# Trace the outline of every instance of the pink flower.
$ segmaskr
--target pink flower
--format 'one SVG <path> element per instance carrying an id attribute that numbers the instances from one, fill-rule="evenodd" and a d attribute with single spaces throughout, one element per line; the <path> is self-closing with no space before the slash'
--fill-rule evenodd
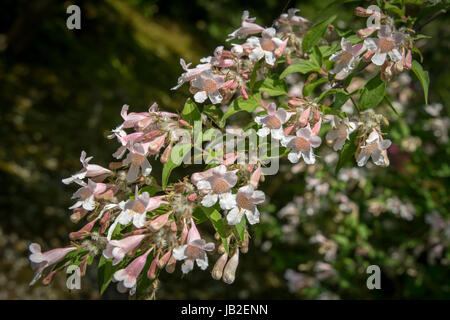
<path id="1" fill-rule="evenodd" d="M 380 66 L 384 64 L 388 55 L 392 61 L 396 62 L 399 61 L 402 57 L 401 53 L 399 52 L 398 47 L 402 42 L 403 34 L 399 32 L 393 34 L 391 28 L 387 25 L 382 25 L 378 33 L 378 39 L 373 38 L 369 38 L 364 40 L 364 44 L 367 49 L 376 53 L 371 57 L 371 60 L 374 64 Z"/>
<path id="2" fill-rule="evenodd" d="M 352 46 L 352 43 L 342 38 L 341 41 L 341 50 L 334 54 L 328 59 L 331 61 L 336 61 L 334 67 L 331 72 L 336 75 L 336 79 L 340 80 L 345 79 L 350 72 L 357 66 L 361 59 L 360 55 L 365 51 L 364 43 L 360 43 Z"/>
<path id="3" fill-rule="evenodd" d="M 147 112 L 135 113 L 134 112 L 128 113 L 129 106 L 124 104 L 121 111 L 121 115 L 124 120 L 123 124 L 118 128 L 125 128 L 141 127 L 145 126 L 141 123 L 143 122 L 147 123 L 149 118 L 149 113 Z"/>
<path id="4" fill-rule="evenodd" d="M 115 129 L 112 134 L 107 137 L 111 139 L 117 137 L 118 141 L 122 144 L 121 145 L 117 150 L 116 152 L 112 154 L 113 157 L 117 159 L 121 159 L 125 153 L 127 149 L 128 146 L 132 146 L 133 145 L 142 139 L 145 134 L 144 132 L 135 132 L 130 134 L 126 134 L 125 130 L 119 129 Z"/>
<path id="5" fill-rule="evenodd" d="M 29 285 L 33 285 L 41 276 L 45 268 L 55 264 L 62 260 L 68 253 L 76 249 L 75 247 L 59 248 L 55 249 L 42 253 L 41 254 L 41 249 L 40 245 L 36 243 L 32 243 L 29 247 L 31 254 L 29 257 L 33 269 L 37 269 L 36 273 Z"/>
<path id="6" fill-rule="evenodd" d="M 196 89 L 201 90 L 194 94 L 194 100 L 199 103 L 203 103 L 208 97 L 210 99 L 211 103 L 216 104 L 220 103 L 224 97 L 219 93 L 219 89 L 224 85 L 225 76 L 216 75 L 209 71 L 204 71 L 197 77 L 191 81 L 191 86 Z"/>
<path id="7" fill-rule="evenodd" d="M 111 228 L 115 228 L 116 222 L 120 223 L 122 225 L 126 225 L 132 221 L 133 221 L 133 225 L 137 228 L 141 228 L 144 227 L 146 220 L 146 213 L 156 209 L 163 204 L 167 204 L 167 202 L 162 199 L 166 196 L 160 196 L 150 197 L 149 192 L 143 192 L 140 194 L 138 194 L 138 190 L 136 186 L 135 194 L 135 198 L 119 203 L 119 207 L 123 210 L 122 211 Z"/>
<path id="8" fill-rule="evenodd" d="M 83 167 L 84 168 L 77 173 L 68 178 L 61 180 L 65 184 L 69 184 L 77 180 L 81 180 L 85 178 L 86 177 L 95 178 L 93 177 L 98 177 L 103 175 L 107 175 L 112 173 L 111 171 L 98 165 L 94 164 L 89 164 L 89 161 L 94 157 L 90 157 L 86 158 L 86 152 L 82 150 L 80 158 L 80 161 Z"/>
<path id="9" fill-rule="evenodd" d="M 283 46 L 284 42 L 280 39 L 276 37 L 276 30 L 273 28 L 266 28 L 262 33 L 262 38 L 251 37 L 247 40 L 246 44 L 253 48 L 249 55 L 250 61 L 254 62 L 258 61 L 264 57 L 267 64 L 274 66 L 275 62 L 276 62 L 275 51 L 277 48 Z"/>
<path id="10" fill-rule="evenodd" d="M 78 198 L 79 200 L 73 205 L 68 209 L 74 209 L 80 207 L 88 211 L 95 209 L 95 197 L 105 192 L 107 188 L 107 185 L 102 183 L 96 183 L 89 179 L 88 180 L 88 184 L 82 181 L 76 183 L 83 186 L 73 194 L 72 199 Z"/>
<path id="11" fill-rule="evenodd" d="M 373 129 L 369 136 L 366 140 L 365 146 L 360 146 L 360 152 L 358 156 L 357 161 L 358 166 L 364 166 L 371 157 L 374 164 L 380 166 L 385 166 L 389 165 L 389 161 L 387 157 L 386 149 L 388 149 L 391 144 L 391 141 L 387 139 L 385 140 L 381 137 L 375 129 Z"/>
<path id="12" fill-rule="evenodd" d="M 283 138 L 284 136 L 283 126 L 282 125 L 288 121 L 291 115 L 286 112 L 283 108 L 276 109 L 276 105 L 273 102 L 268 105 L 267 110 L 267 115 L 255 117 L 255 123 L 262 125 L 262 128 L 258 130 L 257 134 L 262 137 L 264 137 L 271 133 L 272 137 L 279 140 Z"/>
<path id="13" fill-rule="evenodd" d="M 190 69 L 189 70 L 189 65 L 190 67 L 191 63 L 187 64 L 186 63 L 183 59 L 180 59 L 180 63 L 182 67 L 186 72 L 184 73 L 179 77 L 177 85 L 175 87 L 171 88 L 171 90 L 175 90 L 182 86 L 185 82 L 187 82 L 191 81 L 199 76 L 202 72 L 207 71 L 211 69 L 211 65 L 210 63 L 200 64 L 195 67 L 196 68 Z"/>
<path id="14" fill-rule="evenodd" d="M 135 182 L 140 170 L 143 176 L 147 176 L 152 172 L 152 167 L 147 158 L 147 156 L 149 149 L 149 144 L 137 143 L 128 147 L 129 152 L 126 158 L 123 162 L 123 166 L 130 164 L 130 167 L 126 176 L 126 180 L 130 183 Z"/>
<path id="15" fill-rule="evenodd" d="M 310 21 L 300 16 L 298 16 L 295 14 L 301 10 L 299 9 L 293 8 L 289 8 L 291 9 L 288 9 L 288 13 L 284 13 L 280 15 L 279 21 L 286 24 L 293 26 L 305 27 L 309 22 Z"/>
<path id="16" fill-rule="evenodd" d="M 350 122 L 348 118 L 344 118 L 343 120 L 335 116 L 331 116 L 331 121 L 332 129 L 327 133 L 326 138 L 327 142 L 333 144 L 333 150 L 336 151 L 341 150 L 346 140 L 350 139 L 349 137 L 350 133 L 354 131 L 358 124 L 354 122 Z"/>
<path id="17" fill-rule="evenodd" d="M 208 207 L 212 206 L 220 199 L 219 203 L 221 208 L 226 210 L 231 209 L 234 205 L 234 198 L 231 192 L 231 189 L 237 182 L 236 170 L 232 171 L 227 171 L 227 169 L 224 165 L 220 165 L 201 173 L 196 173 L 192 175 L 192 181 L 203 194 L 206 194 L 201 202 L 203 206 Z"/>
<path id="18" fill-rule="evenodd" d="M 152 247 L 148 251 L 131 262 L 126 268 L 116 271 L 113 276 L 113 282 L 119 282 L 117 286 L 117 290 L 122 293 L 124 293 L 130 290 L 130 295 L 134 294 L 136 290 L 137 279 L 142 271 L 145 265 L 147 258 L 149 254 L 152 250 Z"/>
<path id="19" fill-rule="evenodd" d="M 296 133 L 296 136 L 288 136 L 282 139 L 282 145 L 291 149 L 290 153 L 288 154 L 288 158 L 291 163 L 297 163 L 302 156 L 306 164 L 315 164 L 315 156 L 312 149 L 314 147 L 318 147 L 321 143 L 321 139 L 318 135 L 313 135 L 309 123 L 307 127 L 299 129 Z"/>
<path id="20" fill-rule="evenodd" d="M 249 223 L 253 225 L 259 222 L 259 217 L 260 215 L 256 205 L 261 203 L 265 201 L 265 196 L 263 192 L 258 190 L 255 190 L 253 185 L 250 184 L 240 188 L 235 196 L 236 201 L 236 205 L 228 212 L 227 216 L 227 220 L 229 225 L 235 225 L 239 223 L 242 219 L 243 215 L 245 214 Z"/>
<path id="21" fill-rule="evenodd" d="M 185 274 L 189 272 L 193 269 L 194 263 L 194 259 L 200 269 L 205 270 L 208 266 L 208 259 L 206 251 L 210 251 L 214 250 L 214 243 L 208 243 L 203 239 L 201 239 L 200 235 L 196 227 L 195 223 L 191 220 L 191 227 L 188 235 L 187 244 L 180 246 L 174 248 L 172 255 L 176 260 L 186 260 L 182 265 L 182 272 Z"/>
<path id="22" fill-rule="evenodd" d="M 225 41 L 229 41 L 235 38 L 241 39 L 246 37 L 248 35 L 253 34 L 257 34 L 263 31 L 265 29 L 264 28 L 254 23 L 255 19 L 257 18 L 249 18 L 249 13 L 247 10 L 243 12 L 242 19 L 242 23 L 241 27 L 236 30 L 230 34 L 229 34 L 227 39 Z"/>
<path id="23" fill-rule="evenodd" d="M 111 265 L 116 265 L 122 261 L 127 253 L 135 249 L 147 235 L 136 235 L 134 236 L 130 236 L 125 238 L 121 240 L 112 240 L 107 243 L 106 249 L 103 250 L 103 256 L 107 259 L 114 259 Z"/>

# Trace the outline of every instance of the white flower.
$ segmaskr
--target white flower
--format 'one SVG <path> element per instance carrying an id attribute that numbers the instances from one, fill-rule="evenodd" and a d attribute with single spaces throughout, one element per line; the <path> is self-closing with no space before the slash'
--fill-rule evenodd
<path id="1" fill-rule="evenodd" d="M 86 152 L 82 150 L 80 158 L 80 161 L 83 167 L 84 168 L 77 173 L 68 178 L 61 180 L 65 184 L 69 184 L 77 180 L 81 180 L 85 178 L 86 177 L 91 177 L 92 178 L 108 174 L 111 174 L 111 171 L 98 165 L 94 164 L 89 164 L 90 160 L 94 157 L 86 157 Z"/>
<path id="2" fill-rule="evenodd" d="M 214 243 L 208 243 L 203 239 L 201 239 L 200 235 L 196 227 L 195 223 L 191 220 L 191 227 L 188 235 L 187 244 L 180 246 L 174 248 L 172 252 L 173 256 L 176 260 L 186 260 L 182 266 L 182 272 L 185 274 L 189 272 L 193 269 L 194 263 L 194 259 L 200 269 L 205 270 L 208 266 L 208 259 L 206 251 L 213 251 L 215 246 Z"/>
<path id="3" fill-rule="evenodd" d="M 149 192 L 143 192 L 140 194 L 138 194 L 138 190 L 136 186 L 135 197 L 134 199 L 127 200 L 126 202 L 122 201 L 118 206 L 123 210 L 117 218 L 114 225 L 118 222 L 122 225 L 126 225 L 132 221 L 133 221 L 133 225 L 137 228 L 141 228 L 144 227 L 146 220 L 146 213 L 153 210 L 157 209 L 161 204 L 168 203 L 161 199 L 165 196 L 160 196 L 150 197 Z"/>
<path id="4" fill-rule="evenodd" d="M 326 134 L 326 139 L 329 144 L 334 143 L 333 148 L 334 152 L 335 151 L 341 150 L 346 140 L 350 140 L 349 135 L 357 128 L 357 123 L 353 122 L 350 122 L 348 118 L 345 118 L 341 120 L 337 116 L 333 116 L 332 125 L 332 129 Z"/>
<path id="5" fill-rule="evenodd" d="M 398 49 L 403 37 L 403 34 L 399 32 L 392 34 L 391 28 L 387 25 L 383 25 L 378 32 L 378 39 L 374 38 L 369 38 L 364 41 L 365 47 L 370 51 L 376 51 L 371 60 L 374 64 L 380 66 L 384 64 L 388 55 L 392 61 L 397 62 L 401 60 L 402 56 Z"/>
<path id="6" fill-rule="evenodd" d="M 250 184 L 240 188 L 235 196 L 236 202 L 236 206 L 234 207 L 228 212 L 227 217 L 228 224 L 233 225 L 238 224 L 241 220 L 244 214 L 245 214 L 250 224 L 255 224 L 259 222 L 259 217 L 260 215 L 256 205 L 261 203 L 265 201 L 265 196 L 263 192 L 258 190 L 254 190 L 254 186 Z"/>
<path id="7" fill-rule="evenodd" d="M 130 164 L 130 167 L 126 176 L 127 182 L 131 183 L 136 181 L 140 169 L 143 176 L 147 176 L 152 172 L 152 167 L 147 158 L 148 149 L 150 145 L 148 144 L 136 143 L 128 147 L 129 152 L 126 158 L 123 162 L 123 166 Z"/>
<path id="8" fill-rule="evenodd" d="M 250 61 L 254 62 L 258 61 L 264 57 L 267 64 L 272 65 L 272 66 L 276 63 L 275 51 L 277 48 L 283 46 L 283 41 L 275 36 L 276 32 L 275 28 L 266 28 L 262 33 L 262 38 L 251 37 L 247 40 L 246 44 L 253 48 L 253 49 L 249 55 Z"/>
<path id="9" fill-rule="evenodd" d="M 273 102 L 268 105 L 267 110 L 267 115 L 262 116 L 258 116 L 254 119 L 256 123 L 262 125 L 262 128 L 258 130 L 257 134 L 261 137 L 266 137 L 270 132 L 274 139 L 281 140 L 284 136 L 283 127 L 282 125 L 288 121 L 291 115 L 291 114 L 287 113 L 283 108 L 276 109 L 276 105 Z"/>
<path id="10" fill-rule="evenodd" d="M 365 50 L 364 44 L 360 43 L 352 46 L 352 43 L 342 38 L 341 41 L 341 50 L 330 56 L 329 61 L 335 61 L 334 67 L 330 73 L 336 74 L 336 79 L 340 80 L 345 79 L 350 72 L 355 68 L 361 59 L 360 57 L 361 53 Z"/>
<path id="11" fill-rule="evenodd" d="M 309 123 L 307 126 L 296 131 L 296 136 L 288 136 L 282 139 L 282 145 L 292 149 L 288 155 L 288 159 L 293 163 L 297 163 L 302 156 L 306 164 L 315 164 L 315 156 L 312 149 L 314 147 L 318 147 L 321 143 L 321 139 L 318 135 L 313 135 Z"/>
<path id="12" fill-rule="evenodd" d="M 82 186 L 82 187 L 73 194 L 72 199 L 78 198 L 79 200 L 73 205 L 68 209 L 74 209 L 80 207 L 88 211 L 95 209 L 95 196 L 103 193 L 107 190 L 107 185 L 102 183 L 96 183 L 89 179 L 88 178 L 88 183 L 81 181 L 74 181 L 77 183 Z"/>
<path id="13" fill-rule="evenodd" d="M 201 203 L 204 207 L 211 207 L 220 199 L 219 203 L 221 208 L 225 210 L 229 210 L 235 206 L 235 200 L 231 192 L 231 189 L 237 182 L 236 170 L 232 171 L 227 171 L 226 165 L 220 165 L 204 172 L 198 173 L 194 173 L 191 180 L 201 192 L 206 193 Z"/>
<path id="14" fill-rule="evenodd" d="M 210 71 L 203 72 L 197 77 L 191 81 L 191 86 L 198 89 L 201 90 L 194 95 L 194 100 L 199 103 L 203 103 L 208 97 L 210 99 L 211 103 L 216 104 L 220 103 L 223 98 L 219 92 L 219 89 L 223 86 L 225 76 L 215 75 Z"/>
<path id="15" fill-rule="evenodd" d="M 192 63 L 186 64 L 186 62 L 182 59 L 180 59 L 180 63 L 182 67 L 186 72 L 184 73 L 179 77 L 177 85 L 175 87 L 171 88 L 171 90 L 175 90 L 182 86 L 184 83 L 192 80 L 199 76 L 202 72 L 206 71 L 211 69 L 211 64 L 209 63 L 200 64 L 195 67 L 196 68 L 189 69 L 190 64 Z"/>
<path id="16" fill-rule="evenodd" d="M 255 34 L 259 33 L 264 30 L 264 28 L 254 23 L 255 19 L 257 18 L 251 18 L 249 17 L 249 13 L 247 10 L 243 12 L 242 19 L 242 23 L 241 27 L 236 30 L 232 33 L 228 35 L 228 37 L 225 41 L 229 41 L 235 38 L 241 39 L 246 37 L 247 35 L 251 34 Z"/>
<path id="17" fill-rule="evenodd" d="M 360 147 L 360 153 L 357 159 L 358 166 L 364 166 L 367 162 L 370 157 L 375 164 L 379 166 L 385 166 L 389 165 L 389 161 L 387 157 L 386 149 L 388 149 L 391 144 L 391 141 L 387 139 L 383 140 L 376 130 L 374 129 L 366 140 L 366 144 Z"/>

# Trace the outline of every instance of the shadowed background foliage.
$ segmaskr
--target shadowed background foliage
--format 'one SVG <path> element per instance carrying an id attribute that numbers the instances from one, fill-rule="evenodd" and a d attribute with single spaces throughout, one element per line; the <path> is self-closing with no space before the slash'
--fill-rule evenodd
<path id="1" fill-rule="evenodd" d="M 188 94 L 187 85 L 176 91 L 170 91 L 182 70 L 179 64 L 180 57 L 195 64 L 204 56 L 210 55 L 216 46 L 223 44 L 226 36 L 240 24 L 242 11 L 248 9 L 261 25 L 270 26 L 274 18 L 290 7 L 300 7 L 302 15 L 316 22 L 331 12 L 337 12 L 343 24 L 361 26 L 352 16 L 352 10 L 360 1 L 325 8 L 329 1 L 278 1 L 274 0 L 248 1 L 211 1 L 207 0 L 183 1 L 108 0 L 100 1 L 3 0 L 0 5 L 0 180 L 2 184 L 0 195 L 0 299 L 50 298 L 54 299 L 99 298 L 94 265 L 82 281 L 82 290 L 70 293 L 64 286 L 65 278 L 61 273 L 49 288 L 38 285 L 32 288 L 27 287 L 33 273 L 29 267 L 27 247 L 31 241 L 41 243 L 44 250 L 67 245 L 67 233 L 79 229 L 69 221 L 70 196 L 75 187 L 62 185 L 61 180 L 79 169 L 79 156 L 81 149 L 94 156 L 94 163 L 107 165 L 116 147 L 116 142 L 106 139 L 107 132 L 121 121 L 119 112 L 123 104 L 129 104 L 132 111 L 146 110 L 154 101 L 167 110 L 180 111 Z M 287 267 L 295 268 L 296 254 L 303 254 L 295 246 L 287 250 L 275 241 L 269 253 L 259 246 L 252 247 L 247 255 L 242 256 L 236 283 L 231 286 L 212 280 L 208 272 L 194 272 L 182 280 L 180 270 L 172 275 L 162 274 L 158 298 L 296 298 L 288 291 L 283 275 Z M 449 34 L 448 19 L 430 23 L 423 32 L 434 37 L 423 43 L 424 63 L 432 78 L 431 101 L 441 101 L 448 114 L 450 77 L 448 73 Z M 409 287 L 403 277 L 388 280 L 384 294 L 374 294 L 365 289 L 365 275 L 348 281 L 358 281 L 359 290 L 339 290 L 340 298 L 450 297 L 449 287 L 442 287 L 449 276 L 448 266 L 428 266 L 424 264 L 432 283 Z M 81 30 L 67 30 L 66 25 L 66 9 L 71 3 L 80 6 L 82 15 Z M 272 189 L 271 195 L 277 208 L 281 208 L 299 190 L 293 189 L 283 193 Z M 438 177 L 430 175 L 430 181 L 438 185 L 438 197 L 448 196 L 448 172 Z M 112 285 L 103 298 L 128 298 L 115 292 Z M 260 227 L 258 243 L 262 244 L 269 226 Z M 447 145 L 439 155 L 441 164 L 449 154 Z M 421 107 L 420 87 L 416 86 L 419 97 L 411 107 Z M 424 224 L 422 219 L 411 232 L 420 231 Z M 448 208 L 448 197 L 440 203 Z M 155 168 L 157 178 L 161 168 Z"/>

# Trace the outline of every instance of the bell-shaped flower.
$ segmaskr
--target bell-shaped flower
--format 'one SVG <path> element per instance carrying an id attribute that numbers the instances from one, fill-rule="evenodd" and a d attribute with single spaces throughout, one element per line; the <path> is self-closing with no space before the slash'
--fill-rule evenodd
<path id="1" fill-rule="evenodd" d="M 349 140 L 350 133 L 351 133 L 356 129 L 357 123 L 349 121 L 349 119 L 345 118 L 341 120 L 337 116 L 333 116 L 332 125 L 332 129 L 327 133 L 326 138 L 327 143 L 333 144 L 333 150 L 336 151 L 341 150 L 346 140 Z"/>
<path id="2" fill-rule="evenodd" d="M 141 124 L 139 124 L 143 122 L 147 123 L 150 116 L 148 112 L 144 112 L 136 113 L 134 112 L 128 113 L 129 106 L 124 104 L 121 111 L 121 115 L 124 120 L 124 122 L 119 127 L 119 129 L 124 128 L 145 127 L 145 125 Z"/>
<path id="3" fill-rule="evenodd" d="M 90 179 L 88 179 L 88 183 L 81 181 L 76 183 L 83 186 L 73 194 L 72 199 L 78 198 L 77 202 L 68 209 L 74 209 L 80 207 L 88 211 L 94 210 L 95 206 L 95 197 L 100 195 L 106 191 L 107 185 L 103 183 L 96 183 Z"/>
<path id="4" fill-rule="evenodd" d="M 291 149 L 290 153 L 288 154 L 288 158 L 291 163 L 297 163 L 302 156 L 306 164 L 315 164 L 315 156 L 313 152 L 313 148 L 318 147 L 321 143 L 321 138 L 318 136 L 313 134 L 309 124 L 307 126 L 296 131 L 296 136 L 288 136 L 282 139 L 282 145 Z"/>
<path id="5" fill-rule="evenodd" d="M 330 73 L 336 74 L 335 79 L 340 80 L 345 79 L 350 72 L 357 66 L 361 59 L 361 55 L 365 49 L 363 42 L 358 44 L 352 45 L 351 41 L 346 41 L 343 37 L 341 40 L 341 50 L 330 56 L 329 61 L 335 61 L 334 67 Z"/>
<path id="6" fill-rule="evenodd" d="M 196 173 L 192 175 L 192 181 L 203 194 L 205 194 L 201 203 L 204 207 L 211 207 L 219 200 L 220 207 L 225 210 L 231 209 L 235 204 L 235 200 L 231 192 L 231 189 L 237 182 L 236 170 L 232 171 L 227 171 L 227 169 L 224 165 L 220 165 L 201 173 Z"/>
<path id="7" fill-rule="evenodd" d="M 141 273 L 146 263 L 147 258 L 152 249 L 151 247 L 147 252 L 132 261 L 126 268 L 116 271 L 113 276 L 113 282 L 119 282 L 117 285 L 117 290 L 122 293 L 124 293 L 130 290 L 130 295 L 132 295 L 136 292 L 137 279 Z"/>
<path id="8" fill-rule="evenodd" d="M 89 161 L 94 157 L 87 157 L 86 159 L 86 152 L 82 150 L 80 158 L 80 161 L 83 167 L 79 172 L 75 174 L 68 178 L 61 180 L 65 184 L 69 184 L 77 180 L 81 180 L 85 178 L 86 177 L 91 178 L 98 177 L 103 175 L 107 175 L 112 173 L 111 171 L 98 165 L 94 164 L 89 164 Z"/>
<path id="9" fill-rule="evenodd" d="M 208 243 L 203 239 L 201 237 L 196 227 L 195 223 L 191 220 L 191 227 L 188 235 L 187 244 L 173 248 L 172 256 L 178 261 L 183 260 L 186 260 L 182 265 L 182 272 L 185 274 L 189 272 L 193 269 L 194 265 L 194 259 L 200 269 L 205 270 L 208 266 L 208 259 L 206 251 L 213 251 L 215 247 L 214 243 Z"/>
<path id="10" fill-rule="evenodd" d="M 138 142 L 142 139 L 145 134 L 144 132 L 134 132 L 130 134 L 128 134 L 123 130 L 119 128 L 118 129 L 114 129 L 112 134 L 107 137 L 111 139 L 117 136 L 117 139 L 121 145 L 117 150 L 116 152 L 112 154 L 113 157 L 117 159 L 121 159 L 124 155 L 126 151 L 128 146 L 131 146 Z"/>
<path id="11" fill-rule="evenodd" d="M 267 110 L 267 115 L 259 116 L 255 117 L 255 122 L 263 127 L 257 131 L 257 134 L 262 137 L 266 136 L 270 133 L 273 138 L 279 140 L 283 138 L 284 136 L 283 126 L 282 125 L 288 121 L 291 115 L 285 109 L 281 108 L 277 109 L 275 103 L 272 102 L 268 105 Z"/>
<path id="12" fill-rule="evenodd" d="M 369 38 L 364 40 L 364 46 L 370 51 L 374 52 L 374 54 L 371 58 L 371 60 L 375 65 L 382 66 L 385 62 L 388 56 L 393 62 L 399 61 L 402 57 L 402 56 L 398 48 L 401 43 L 403 38 L 403 34 L 399 32 L 393 34 L 391 28 L 387 25 L 382 25 L 378 33 L 378 39 L 374 38 Z"/>
<path id="13" fill-rule="evenodd" d="M 240 188 L 235 196 L 236 198 L 236 206 L 229 211 L 227 215 L 227 220 L 229 225 L 235 225 L 239 223 L 242 219 L 243 215 L 245 214 L 249 223 L 253 225 L 259 222 L 259 218 L 260 214 L 258 210 L 256 205 L 264 202 L 265 198 L 265 194 L 261 190 L 256 190 L 252 184 L 250 184 Z"/>
<path id="14" fill-rule="evenodd" d="M 116 265 L 122 261 L 127 253 L 135 249 L 142 241 L 147 235 L 135 235 L 124 238 L 120 240 L 112 240 L 107 243 L 106 249 L 103 250 L 103 256 L 107 259 L 114 259 L 111 265 Z"/>
<path id="15" fill-rule="evenodd" d="M 242 39 L 251 34 L 257 34 L 263 31 L 265 29 L 264 28 L 253 22 L 257 19 L 255 18 L 251 18 L 249 17 L 249 13 L 247 10 L 243 12 L 242 19 L 242 23 L 241 27 L 229 34 L 226 40 L 227 41 L 229 41 L 235 38 Z"/>
<path id="16" fill-rule="evenodd" d="M 378 132 L 374 128 L 366 140 L 364 146 L 360 146 L 360 152 L 357 158 L 357 163 L 359 167 L 364 166 L 367 162 L 370 157 L 374 164 L 380 166 L 385 166 L 389 165 L 389 161 L 387 157 L 387 149 L 391 146 L 391 141 L 387 139 L 384 140 Z"/>
<path id="17" fill-rule="evenodd" d="M 247 40 L 246 44 L 253 48 L 249 55 L 250 61 L 254 62 L 258 61 L 264 57 L 267 64 L 272 66 L 275 64 L 276 60 L 275 52 L 277 48 L 283 46 L 284 42 L 280 39 L 276 37 L 276 30 L 273 28 L 266 28 L 262 33 L 262 38 L 251 37 Z"/>
<path id="18" fill-rule="evenodd" d="M 192 63 L 186 64 L 186 62 L 182 59 L 180 59 L 180 63 L 182 67 L 186 72 L 181 75 L 178 79 L 178 83 L 175 87 L 171 88 L 171 90 L 175 90 L 182 86 L 185 82 L 189 82 L 196 78 L 203 72 L 207 71 L 211 69 L 211 64 L 209 63 L 200 64 L 195 67 L 196 68 L 189 69 L 190 64 Z"/>
<path id="19" fill-rule="evenodd" d="M 134 226 L 137 228 L 141 228 L 144 227 L 146 220 L 146 213 L 156 209 L 161 205 L 168 203 L 163 200 L 164 196 L 160 196 L 150 197 L 149 192 L 143 192 L 139 195 L 137 187 L 136 187 L 134 199 L 130 199 L 125 202 L 119 203 L 119 206 L 122 210 L 115 222 L 116 225 L 116 221 L 122 225 L 126 225 L 132 221 Z"/>
<path id="20" fill-rule="evenodd" d="M 128 147 L 129 152 L 126 158 L 122 163 L 124 166 L 130 164 L 130 167 L 126 176 L 126 180 L 130 183 L 135 182 L 137 178 L 140 170 L 143 176 L 147 176 L 152 172 L 152 167 L 147 158 L 147 156 L 149 149 L 149 144 L 137 143 Z"/>
<path id="21" fill-rule="evenodd" d="M 210 99 L 211 103 L 216 104 L 220 103 L 223 98 L 219 91 L 219 89 L 224 85 L 225 76 L 217 75 L 214 74 L 210 71 L 205 71 L 197 77 L 191 81 L 191 86 L 197 90 L 199 90 L 194 96 L 194 100 L 199 103 L 203 103 L 208 97 Z"/>
<path id="22" fill-rule="evenodd" d="M 55 249 L 42 253 L 40 245 L 36 243 L 32 243 L 29 247 L 31 254 L 28 259 L 31 261 L 31 267 L 37 272 L 29 285 L 33 285 L 41 276 L 45 268 L 49 267 L 59 262 L 70 252 L 77 249 L 75 247 L 59 248 Z"/>
<path id="23" fill-rule="evenodd" d="M 310 21 L 300 16 L 297 16 L 296 13 L 300 11 L 300 9 L 294 8 L 290 8 L 287 13 L 284 13 L 280 15 L 279 20 L 281 23 L 290 25 L 291 26 L 298 26 L 302 28 L 306 26 L 309 22 Z"/>

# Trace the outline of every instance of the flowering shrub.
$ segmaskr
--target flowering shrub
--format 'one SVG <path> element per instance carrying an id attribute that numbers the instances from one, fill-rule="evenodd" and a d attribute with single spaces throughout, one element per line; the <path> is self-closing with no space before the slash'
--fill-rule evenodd
<path id="1" fill-rule="evenodd" d="M 83 169 L 62 182 L 66 184 L 74 183 L 80 186 L 73 196 L 76 202 L 71 206 L 73 222 L 87 221 L 80 230 L 70 234 L 71 246 L 41 253 L 40 245 L 32 244 L 30 259 L 37 271 L 32 283 L 36 282 L 47 268 L 52 268 L 43 281 L 48 284 L 56 273 L 66 267 L 77 265 L 82 276 L 96 256 L 100 256 L 99 273 L 100 293 L 115 281 L 118 291 L 154 299 L 160 272 L 173 273 L 179 260 L 183 274 L 191 272 L 195 265 L 202 270 L 208 269 L 210 253 L 218 255 L 212 271 L 212 277 L 230 284 L 234 282 L 241 253 L 248 252 L 250 236 L 247 226 L 261 222 L 258 206 L 265 202 L 265 193 L 257 188 L 273 172 L 268 165 L 285 156 L 292 165 L 319 166 L 328 163 L 317 156 L 317 148 L 326 143 L 338 159 L 333 171 L 336 176 L 353 169 L 342 169 L 349 166 L 363 167 L 369 162 L 385 168 L 390 163 L 387 150 L 392 144 L 383 130 L 390 125 L 386 116 L 374 109 L 384 101 L 394 110 L 389 93 L 390 82 L 401 72 L 411 70 L 420 79 L 427 104 L 428 75 L 417 60 L 413 60 L 413 53 L 420 54 L 413 42 L 425 36 L 416 33 L 417 19 L 399 14 L 400 8 L 391 3 L 378 10 L 357 7 L 355 15 L 376 21 L 357 32 L 335 28 L 336 15 L 314 24 L 297 14 L 298 9 L 291 9 L 281 15 L 271 27 L 265 28 L 257 24 L 247 11 L 242 15 L 242 25 L 227 37 L 232 42 L 230 48 L 218 47 L 210 57 L 203 58 L 195 68 L 181 58 L 180 63 L 185 72 L 180 76 L 174 90 L 188 83 L 193 97 L 186 101 L 181 115 L 160 110 L 156 103 L 145 112 L 129 112 L 129 106 L 123 106 L 121 113 L 123 121 L 108 138 L 118 140 L 120 146 L 113 155 L 116 160 L 106 168 L 89 162 L 93 159 L 82 152 L 80 159 Z M 318 233 L 310 242 L 322 246 L 326 262 L 336 258 L 336 244 Z M 397 198 L 388 200 L 391 212 L 408 220 L 413 212 Z M 170 181 L 171 172 L 182 164 L 192 166 L 194 173 L 179 181 Z M 334 276 L 334 270 L 325 262 L 313 267 L 319 280 Z M 316 194 L 327 194 L 329 186 L 311 176 L 307 182 Z M 231 124 L 230 118 L 239 112 L 251 113 L 252 117 L 244 126 Z M 370 69 L 375 70 L 375 76 L 355 88 L 351 80 Z M 164 164 L 161 180 L 152 175 L 152 161 L 158 160 Z M 201 234 L 196 225 L 208 224 L 216 231 L 213 239 Z M 350 212 L 354 206 L 344 194 L 336 200 Z M 292 283 L 305 276 L 289 271 L 285 275 Z M 350 115 L 343 109 L 350 101 L 357 113 Z M 300 75 L 303 81 L 302 89 L 293 90 L 300 81 L 294 79 Z M 207 166 L 200 168 L 203 159 Z"/>

